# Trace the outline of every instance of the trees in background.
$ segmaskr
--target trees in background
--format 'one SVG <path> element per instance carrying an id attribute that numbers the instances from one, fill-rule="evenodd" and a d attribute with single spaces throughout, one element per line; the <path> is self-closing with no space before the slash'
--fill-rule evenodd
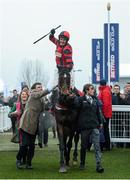
<path id="1" fill-rule="evenodd" d="M 28 60 L 26 59 L 22 61 L 22 63 L 20 73 L 20 82 L 25 82 L 27 86 L 28 84 L 29 88 L 31 87 L 33 83 L 37 82 L 41 82 L 44 86 L 46 86 L 49 79 L 49 76 L 46 70 L 45 71 L 44 63 L 42 61 L 38 60 Z"/>

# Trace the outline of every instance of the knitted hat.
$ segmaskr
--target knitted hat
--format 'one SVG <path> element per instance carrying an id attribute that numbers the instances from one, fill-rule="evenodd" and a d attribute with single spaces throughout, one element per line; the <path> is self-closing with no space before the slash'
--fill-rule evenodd
<path id="1" fill-rule="evenodd" d="M 107 80 L 103 79 L 101 80 L 100 81 L 100 85 L 105 86 L 106 85 L 106 81 Z"/>

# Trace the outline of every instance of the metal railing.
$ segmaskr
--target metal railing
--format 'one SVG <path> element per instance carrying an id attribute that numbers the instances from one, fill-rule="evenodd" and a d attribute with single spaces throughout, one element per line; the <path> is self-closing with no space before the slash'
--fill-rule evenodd
<path id="1" fill-rule="evenodd" d="M 113 105 L 112 107 L 113 113 L 112 120 L 111 118 L 109 126 L 111 142 L 130 142 L 130 106 L 120 105 Z M 8 119 L 8 114 L 10 110 L 11 109 L 7 106 L 3 106 L 1 107 L 0 108 L 0 132 L 3 132 L 9 130 L 11 127 L 11 121 L 9 117 Z"/>
<path id="2" fill-rule="evenodd" d="M 9 117 L 8 119 L 8 114 L 10 110 L 11 109 L 7 106 L 3 106 L 1 107 L 0 108 L 0 132 L 3 132 L 9 130 L 11 127 L 11 121 Z"/>
<path id="3" fill-rule="evenodd" d="M 130 107 L 129 105 L 125 106 L 127 105 L 113 105 L 112 108 L 113 113 L 112 118 L 110 121 L 109 127 L 110 133 L 111 142 L 130 142 Z"/>

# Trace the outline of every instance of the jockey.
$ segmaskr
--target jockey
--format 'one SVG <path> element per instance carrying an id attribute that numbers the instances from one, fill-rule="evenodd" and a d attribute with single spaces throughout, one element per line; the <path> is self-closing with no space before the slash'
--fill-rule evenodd
<path id="1" fill-rule="evenodd" d="M 67 31 L 63 31 L 59 34 L 58 39 L 54 37 L 55 31 L 55 29 L 53 29 L 49 32 L 51 33 L 49 37 L 49 38 L 56 46 L 55 57 L 56 55 L 56 64 L 58 69 L 59 77 L 59 86 L 62 87 L 64 82 L 64 74 L 66 74 L 66 83 L 69 90 L 70 87 L 70 73 L 73 67 L 72 52 L 72 48 L 70 44 L 68 42 L 70 38 L 70 36 L 68 32 Z"/>

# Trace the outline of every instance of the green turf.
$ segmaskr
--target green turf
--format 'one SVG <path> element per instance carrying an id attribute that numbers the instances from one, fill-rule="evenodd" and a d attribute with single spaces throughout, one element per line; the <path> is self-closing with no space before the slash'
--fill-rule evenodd
<path id="1" fill-rule="evenodd" d="M 78 165 L 74 167 L 71 164 L 71 166 L 67 173 L 63 174 L 58 173 L 59 167 L 59 154 L 58 150 L 57 141 L 50 137 L 49 141 L 49 145 L 47 148 L 39 149 L 37 146 L 36 149 L 35 156 L 33 160 L 33 165 L 34 169 L 32 170 L 20 170 L 16 169 L 15 164 L 16 159 L 15 158 L 17 152 L 18 146 L 10 142 L 8 147 L 7 144 L 7 140 L 8 141 L 10 137 L 9 135 L 3 136 L 0 135 L 0 150 L 1 148 L 0 154 L 0 178 L 7 179 L 44 179 L 44 178 L 49 179 L 130 179 L 130 149 L 118 149 L 114 148 L 112 151 L 103 153 L 103 165 L 105 169 L 105 173 L 101 174 L 96 173 L 95 169 L 95 165 L 94 152 L 92 151 L 87 154 L 86 168 L 87 169 L 83 171 L 79 170 Z M 1 150 L 2 144 L 3 148 Z M 6 149 L 3 151 L 4 147 Z M 10 147 L 12 146 L 13 148 Z"/>

